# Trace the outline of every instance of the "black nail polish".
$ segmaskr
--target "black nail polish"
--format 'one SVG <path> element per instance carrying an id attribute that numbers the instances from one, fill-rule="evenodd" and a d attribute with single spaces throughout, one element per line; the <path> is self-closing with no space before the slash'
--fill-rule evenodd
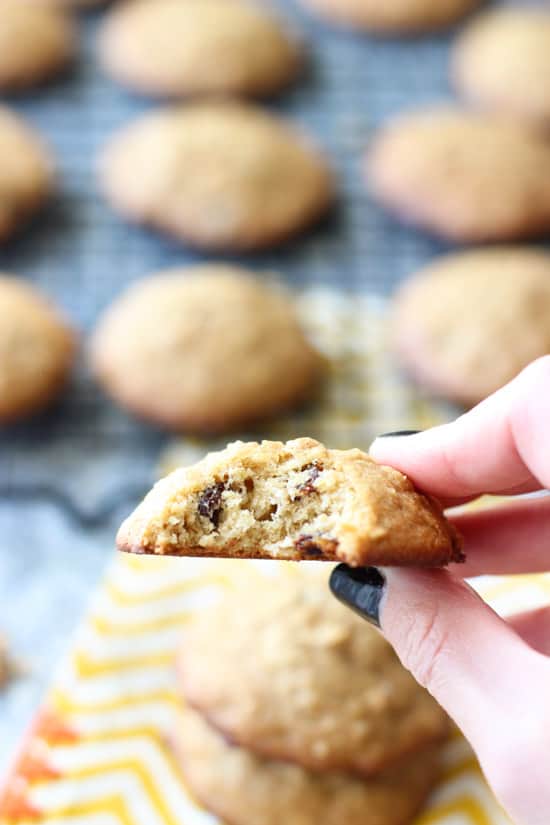
<path id="1" fill-rule="evenodd" d="M 377 436 L 378 438 L 393 437 L 407 436 L 417 434 L 423 431 L 420 430 L 399 430 L 401 431 L 396 431 L 384 433 Z"/>
<path id="2" fill-rule="evenodd" d="M 379 611 L 386 581 L 384 577 L 376 567 L 358 568 L 352 568 L 345 564 L 339 564 L 332 572 L 329 583 L 331 591 L 336 598 L 359 614 L 360 616 L 380 628 Z"/>

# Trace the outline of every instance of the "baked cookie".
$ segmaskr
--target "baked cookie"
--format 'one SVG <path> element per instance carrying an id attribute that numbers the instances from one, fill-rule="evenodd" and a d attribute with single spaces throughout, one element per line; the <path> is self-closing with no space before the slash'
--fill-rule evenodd
<path id="1" fill-rule="evenodd" d="M 272 246 L 305 228 L 323 214 L 331 202 L 333 191 L 331 176 L 323 157 L 283 121 L 255 107 L 234 103 L 204 103 L 159 111 L 144 116 L 115 137 L 108 146 L 101 163 L 103 187 L 111 204 L 129 218 L 170 234 L 193 246 L 213 250 L 249 250 Z"/>
<path id="2" fill-rule="evenodd" d="M 263 284 L 244 270 L 230 266 L 209 264 L 159 273 L 134 285 L 115 302 L 100 321 L 93 339 L 91 357 L 95 372 L 108 393 L 119 403 L 141 416 L 168 428 L 208 432 L 230 431 L 305 400 L 319 375 L 322 364 L 321 358 L 305 338 L 288 295 L 280 289 Z"/>
<path id="3" fill-rule="evenodd" d="M 333 0 L 301 0 L 302 4 L 337 25 L 359 29 L 376 33 L 387 34 L 413 35 L 444 28 L 453 24 L 479 5 L 483 0 Z"/>
<path id="4" fill-rule="evenodd" d="M 118 543 L 120 549 L 136 552 L 170 555 L 244 557 L 251 558 L 341 560 L 354 566 L 373 565 L 439 566 L 462 559 L 460 541 L 435 501 L 417 492 L 410 481 L 395 469 L 380 465 L 360 450 L 329 450 L 313 439 L 301 438 L 287 443 L 264 441 L 260 444 L 236 442 L 222 451 L 210 453 L 194 466 L 177 470 L 159 482 L 120 529 Z"/>
<path id="5" fill-rule="evenodd" d="M 374 197 L 404 220 L 445 238 L 460 242 L 478 242 L 525 238 L 545 235 L 550 229 L 550 143 L 541 136 L 531 133 L 515 123 L 498 121 L 486 115 L 451 109 L 440 109 L 403 116 L 383 130 L 375 140 L 367 157 L 366 171 L 368 184 Z"/>
<path id="6" fill-rule="evenodd" d="M 524 8 L 518 7 L 499 7 L 474 19 L 459 37 L 452 55 L 452 76 L 458 92 L 469 102 L 481 108 L 517 118 L 529 125 L 547 127 L 550 123 L 550 10 L 539 7 Z"/>
<path id="7" fill-rule="evenodd" d="M 0 423 L 12 422 L 42 409 L 57 397 L 67 379 L 75 354 L 75 335 L 55 309 L 32 288 L 11 276 L 0 276 Z"/>
<path id="8" fill-rule="evenodd" d="M 209 726 L 198 714 L 186 708 L 173 737 L 173 748 L 191 790 L 207 808 L 231 825 L 344 825 L 408 825 L 422 806 L 441 773 L 441 757 L 436 747 L 417 754 L 412 761 L 366 781 L 345 775 L 315 774 L 295 765 L 266 760 L 229 743 Z"/>
<path id="9" fill-rule="evenodd" d="M 74 56 L 76 39 L 76 32 L 72 19 L 64 12 L 53 5 L 25 2 L 21 0 L 1 0 L 0 49 L 0 91 L 5 92 L 21 90 L 40 84 L 50 79 L 65 69 Z"/>
<path id="10" fill-rule="evenodd" d="M 442 257 L 403 284 L 395 296 L 392 323 L 395 348 L 401 362 L 416 379 L 434 392 L 467 406 L 473 405 L 507 383 L 535 358 L 550 353 L 550 254 L 537 250 L 510 247 L 469 251 Z"/>
<path id="11" fill-rule="evenodd" d="M 53 164 L 48 152 L 34 132 L 16 115 L 6 108 L 0 106 L 0 244 L 12 235 L 43 203 L 49 195 L 53 187 Z"/>
<path id="12" fill-rule="evenodd" d="M 217 604 L 199 612 L 185 633 L 177 662 L 179 686 L 185 700 L 231 741 L 268 758 L 294 762 L 317 772 L 343 771 L 370 777 L 402 761 L 407 756 L 448 737 L 448 719 L 440 706 L 400 663 L 396 654 L 382 636 L 330 594 L 326 576 L 296 573 L 274 583 L 272 576 L 258 574 L 238 577 Z"/>
<path id="13" fill-rule="evenodd" d="M 109 74 L 125 86 L 150 96 L 173 97 L 209 95 L 254 96 L 271 95 L 288 85 L 296 76 L 300 63 L 298 47 L 281 26 L 265 9 L 242 0 L 202 0 L 195 2 L 176 0 L 127 0 L 115 6 L 107 16 L 100 36 L 100 52 L 102 63 Z"/>

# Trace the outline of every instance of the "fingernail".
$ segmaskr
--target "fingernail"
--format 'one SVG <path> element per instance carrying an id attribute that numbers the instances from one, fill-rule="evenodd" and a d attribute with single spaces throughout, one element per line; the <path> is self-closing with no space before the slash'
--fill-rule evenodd
<path id="1" fill-rule="evenodd" d="M 331 573 L 329 584 L 334 596 L 361 616 L 375 626 L 380 627 L 380 618 L 379 614 L 381 601 L 384 594 L 386 579 L 376 567 L 358 568 L 352 568 L 345 564 L 339 564 Z"/>
<path id="2" fill-rule="evenodd" d="M 384 433 L 377 436 L 377 438 L 393 437 L 408 436 L 416 434 L 423 432 L 420 430 L 399 430 L 401 431 L 396 431 Z"/>

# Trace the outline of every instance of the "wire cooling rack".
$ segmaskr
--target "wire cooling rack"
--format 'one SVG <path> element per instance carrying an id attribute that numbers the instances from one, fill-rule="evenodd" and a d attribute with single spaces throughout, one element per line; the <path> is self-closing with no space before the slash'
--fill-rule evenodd
<path id="1" fill-rule="evenodd" d="M 269 106 L 303 125 L 325 147 L 339 176 L 340 198 L 333 215 L 314 231 L 279 251 L 246 259 L 255 270 L 277 270 L 290 285 L 304 287 L 314 284 L 387 294 L 397 281 L 442 248 L 421 235 L 398 226 L 370 201 L 360 180 L 361 155 L 375 127 L 396 110 L 448 96 L 446 69 L 448 39 L 441 37 L 404 42 L 390 42 L 333 31 L 303 14 L 291 0 L 273 4 L 304 41 L 308 54 L 307 68 L 299 85 Z M 60 82 L 33 96 L 8 101 L 43 133 L 56 152 L 61 188 L 48 212 L 0 254 L 0 268 L 29 280 L 60 304 L 81 331 L 83 344 L 99 312 L 130 282 L 156 269 L 196 261 L 197 257 L 180 246 L 141 229 L 128 226 L 105 206 L 96 188 L 94 164 L 99 149 L 113 131 L 151 105 L 124 92 L 103 76 L 94 58 L 95 33 L 101 17 L 98 12 L 81 19 L 82 51 L 77 69 Z M 100 525 L 114 507 L 128 507 L 151 484 L 156 460 L 165 439 L 160 433 L 133 420 L 107 402 L 86 371 L 83 359 L 61 404 L 36 420 L 3 431 L 0 435 L 0 496 L 50 500 L 63 506 L 84 525 Z"/>

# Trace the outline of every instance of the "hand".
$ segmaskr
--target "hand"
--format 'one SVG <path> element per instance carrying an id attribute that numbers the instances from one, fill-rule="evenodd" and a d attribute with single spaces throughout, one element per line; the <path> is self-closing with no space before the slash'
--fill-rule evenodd
<path id="1" fill-rule="evenodd" d="M 383 569 L 381 576 L 373 569 L 357 573 L 344 569 L 333 573 L 333 590 L 345 588 L 363 587 L 362 599 L 370 602 L 370 618 L 377 620 L 404 664 L 449 713 L 469 740 L 497 797 L 517 825 L 549 825 L 550 813 L 550 607 L 503 620 L 462 580 L 466 577 L 481 574 L 533 573 L 550 570 L 550 496 L 518 500 L 512 504 L 451 516 L 464 537 L 467 563 L 442 570 Z M 391 465 L 407 473 L 419 488 L 439 498 L 448 508 L 486 493 L 509 495 L 550 488 L 550 355 L 533 363 L 507 386 L 452 423 L 416 435 L 377 438 L 370 453 L 379 462 Z"/>

